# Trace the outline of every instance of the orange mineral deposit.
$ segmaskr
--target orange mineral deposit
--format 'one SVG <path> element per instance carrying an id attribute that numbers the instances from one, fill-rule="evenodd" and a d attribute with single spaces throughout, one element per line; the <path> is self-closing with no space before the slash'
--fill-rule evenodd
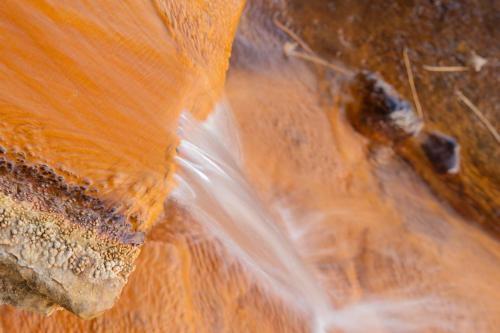
<path id="1" fill-rule="evenodd" d="M 178 114 L 185 109 L 203 117 L 212 107 L 222 89 L 233 37 L 242 7 L 242 1 L 185 2 L 181 1 L 157 0 L 151 1 L 3 1 L 0 5 L 0 120 L 0 142 L 8 151 L 25 154 L 31 162 L 47 164 L 70 181 L 89 185 L 97 191 L 99 196 L 122 208 L 129 215 L 133 215 L 147 227 L 159 216 L 168 188 L 167 184 L 172 166 L 171 159 L 176 143 L 175 132 Z"/>

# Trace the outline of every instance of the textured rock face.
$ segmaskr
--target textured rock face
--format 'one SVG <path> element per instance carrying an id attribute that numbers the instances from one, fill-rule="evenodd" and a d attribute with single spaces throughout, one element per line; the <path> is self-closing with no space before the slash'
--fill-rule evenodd
<path id="1" fill-rule="evenodd" d="M 4 302 L 31 309 L 50 313 L 56 303 L 83 317 L 91 317 L 111 307 L 122 289 L 133 266 L 133 262 L 138 253 L 138 246 L 124 244 L 100 235 L 94 230 L 76 226 L 59 215 L 35 210 L 29 203 L 23 202 L 18 203 L 6 196 L 0 194 L 0 219 L 1 223 L 0 240 L 0 264 L 7 273 L 1 277 L 5 285 L 0 288 L 0 296 Z M 33 291 L 40 296 L 34 303 L 28 292 Z"/>
<path id="2" fill-rule="evenodd" d="M 161 215 L 171 173 L 178 115 L 184 110 L 189 110 L 201 117 L 210 111 L 221 93 L 233 38 L 243 1 L 182 1 L 178 0 L 132 1 L 3 1 L 0 5 L 0 24 L 6 28 L 0 30 L 1 49 L 0 58 L 0 145 L 23 152 L 30 161 L 46 164 L 76 184 L 85 179 L 99 191 L 98 197 L 117 204 L 130 216 L 135 215 L 134 224 L 146 230 Z"/>
<path id="3" fill-rule="evenodd" d="M 47 314 L 61 306 L 85 318 L 95 316 L 113 305 L 132 270 L 143 236 L 134 230 L 147 230 L 162 213 L 164 201 L 167 195 L 176 140 L 177 116 L 186 108 L 201 118 L 211 110 L 222 89 L 233 38 L 244 0 L 191 1 L 167 0 L 141 1 L 33 1 L 3 1 L 0 5 L 0 101 L 0 143 L 4 148 L 0 149 L 0 304 L 6 303 Z"/>
<path id="4" fill-rule="evenodd" d="M 126 282 L 139 251 L 139 246 L 142 242 L 142 233 L 133 232 L 122 216 L 104 207 L 100 201 L 83 194 L 81 189 L 67 184 L 48 169 L 7 162 L 3 156 L 0 166 L 0 302 L 48 314 L 59 307 L 63 307 L 85 318 L 92 317 L 112 307 Z M 44 176 L 40 175 L 41 168 L 47 172 Z"/>

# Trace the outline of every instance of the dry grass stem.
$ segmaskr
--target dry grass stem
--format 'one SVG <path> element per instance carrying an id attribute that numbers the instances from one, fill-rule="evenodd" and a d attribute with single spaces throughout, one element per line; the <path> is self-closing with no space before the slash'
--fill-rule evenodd
<path id="1" fill-rule="evenodd" d="M 435 72 L 464 72 L 469 70 L 469 68 L 465 66 L 435 66 L 423 65 L 423 68 L 428 71 Z"/>
<path id="2" fill-rule="evenodd" d="M 284 51 L 287 56 L 299 58 L 313 63 L 318 64 L 331 69 L 344 75 L 350 75 L 351 73 L 350 71 L 340 66 L 336 65 L 324 60 L 316 55 L 312 55 L 301 52 L 296 50 L 296 44 L 290 43 L 285 43 L 284 47 Z"/>
<path id="3" fill-rule="evenodd" d="M 479 108 L 474 105 L 461 91 L 457 90 L 456 94 L 461 101 L 470 109 L 473 111 L 473 112 L 478 118 L 485 126 L 498 143 L 500 143 L 500 136 L 493 125 L 490 122 L 482 113 L 479 109 Z"/>
<path id="4" fill-rule="evenodd" d="M 312 50 L 300 37 L 278 20 L 275 17 L 273 21 L 278 28 L 284 32 L 299 45 L 306 51 L 309 53 L 314 54 Z"/>
<path id="5" fill-rule="evenodd" d="M 418 96 L 414 81 L 413 72 L 412 72 L 410 60 L 408 54 L 408 50 L 405 46 L 403 53 L 404 61 L 411 90 L 415 106 L 415 107 L 420 118 L 424 119 L 424 114 Z"/>

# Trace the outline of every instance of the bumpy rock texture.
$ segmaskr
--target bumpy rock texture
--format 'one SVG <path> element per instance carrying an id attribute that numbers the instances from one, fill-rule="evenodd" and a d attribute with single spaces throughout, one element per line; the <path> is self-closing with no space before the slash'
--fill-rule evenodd
<path id="1" fill-rule="evenodd" d="M 15 164 L 2 157 L 0 161 L 0 303 L 6 303 L 48 314 L 59 307 L 63 307 L 85 318 L 94 316 L 111 307 L 120 293 L 133 267 L 133 263 L 139 252 L 139 246 L 142 242 L 142 233 L 134 232 L 121 215 L 114 213 L 112 208 L 105 208 L 103 202 L 84 194 L 82 188 L 66 184 L 63 179 L 44 166 L 39 167 L 26 165 L 20 160 Z"/>
<path id="2" fill-rule="evenodd" d="M 83 317 L 91 317 L 112 306 L 126 281 L 142 242 L 142 234 L 131 230 L 147 231 L 161 214 L 169 188 L 176 137 L 177 119 L 181 111 L 188 109 L 199 117 L 205 116 L 220 97 L 233 38 L 244 0 L 193 1 L 165 0 L 143 1 L 55 1 L 33 0 L 20 2 L 8 0 L 0 3 L 0 142 L 4 156 L 0 163 L 0 302 L 49 313 L 58 307 L 63 307 Z"/>

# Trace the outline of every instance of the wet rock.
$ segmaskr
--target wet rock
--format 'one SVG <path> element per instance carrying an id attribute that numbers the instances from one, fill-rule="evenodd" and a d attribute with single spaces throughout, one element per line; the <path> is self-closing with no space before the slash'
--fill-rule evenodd
<path id="1" fill-rule="evenodd" d="M 443 174 L 447 173 L 452 174 L 458 173 L 460 166 L 460 146 L 455 139 L 446 135 L 436 132 L 432 132 L 427 134 L 426 134 L 421 146 L 426 156 L 432 165 L 435 171 Z"/>
<path id="2" fill-rule="evenodd" d="M 355 76 L 352 86 L 353 100 L 348 107 L 348 117 L 355 129 L 364 135 L 378 142 L 387 144 L 400 142 L 419 133 L 423 127 L 423 123 L 412 109 L 411 104 L 400 96 L 393 87 L 383 80 L 376 74 L 364 71 Z"/>

